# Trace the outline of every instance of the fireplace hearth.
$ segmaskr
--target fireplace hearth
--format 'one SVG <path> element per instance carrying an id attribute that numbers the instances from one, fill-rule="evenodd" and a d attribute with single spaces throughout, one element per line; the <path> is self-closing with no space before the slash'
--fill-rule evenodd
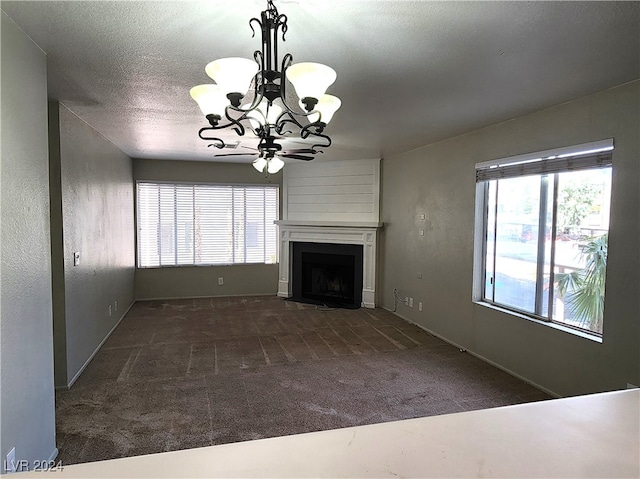
<path id="1" fill-rule="evenodd" d="M 363 249 L 362 245 L 319 243 L 292 242 L 292 300 L 314 304 L 322 304 L 332 307 L 358 308 L 362 305 L 363 265 Z"/>

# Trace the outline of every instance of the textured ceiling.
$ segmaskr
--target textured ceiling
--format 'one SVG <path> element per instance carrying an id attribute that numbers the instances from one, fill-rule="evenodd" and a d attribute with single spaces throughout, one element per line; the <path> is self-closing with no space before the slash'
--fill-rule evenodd
<path id="1" fill-rule="evenodd" d="M 295 62 L 314 61 L 333 66 L 339 77 L 328 92 L 340 96 L 343 104 L 326 130 L 336 145 L 325 152 L 327 158 L 369 158 L 405 151 L 640 78 L 640 2 L 449 2 L 336 0 L 275 0 L 276 7 L 289 18 L 289 28 L 280 53 L 291 52 Z M 47 53 L 49 97 L 60 101 L 131 157 L 211 160 L 215 152 L 197 137 L 197 130 L 207 123 L 189 96 L 189 87 L 209 81 L 203 67 L 213 59 L 231 56 L 251 57 L 259 45 L 247 22 L 265 8 L 266 0 L 210 0 L 181 2 L 161 1 L 84 1 L 0 2 L 1 8 Z M 257 139 L 230 134 L 227 139 L 255 147 Z"/>

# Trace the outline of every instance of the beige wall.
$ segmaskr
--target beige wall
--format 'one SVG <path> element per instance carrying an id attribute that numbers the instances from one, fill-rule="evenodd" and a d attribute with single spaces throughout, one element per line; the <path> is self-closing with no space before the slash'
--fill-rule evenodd
<path id="1" fill-rule="evenodd" d="M 640 384 L 640 316 L 638 296 L 640 289 L 639 245 L 640 161 L 640 81 L 625 85 L 403 154 L 385 158 L 383 162 L 382 214 L 385 227 L 381 237 L 382 253 L 380 287 L 382 306 L 393 309 L 393 288 L 398 288 L 400 295 L 414 297 L 414 308 L 398 305 L 400 315 L 550 391 L 562 396 L 624 388 L 627 383 Z M 604 341 L 600 343 L 472 303 L 474 214 L 475 210 L 475 163 L 503 157 L 599 140 L 614 137 L 612 201 L 604 324 Z M 424 312 L 418 312 L 417 301 L 424 302 Z M 426 230 L 424 237 L 417 234 L 420 229 Z"/>
<path id="2" fill-rule="evenodd" d="M 134 301 L 134 210 L 131 159 L 61 104 L 50 102 L 50 136 L 57 141 L 59 148 L 55 148 L 56 141 L 51 142 L 50 156 L 52 201 L 58 203 L 52 209 L 51 226 L 54 239 L 52 251 L 54 291 L 54 330 L 56 357 L 56 387 L 71 385 Z M 80 264 L 74 267 L 74 252 L 80 252 Z"/>
<path id="3" fill-rule="evenodd" d="M 1 113 L 0 214 L 1 236 L 0 327 L 0 471 L 4 472 L 4 461 L 8 452 L 15 446 L 16 460 L 40 461 L 56 457 L 55 433 L 52 324 L 52 302 L 50 256 L 47 119 L 46 56 L 2 11 L 1 15 Z"/>
<path id="4" fill-rule="evenodd" d="M 277 294 L 278 270 L 277 265 L 253 264 L 241 265 L 178 267 L 152 268 L 136 269 L 136 293 L 137 299 L 158 299 L 227 296 Z M 224 285 L 218 285 L 218 277 L 223 277 Z"/>
<path id="5" fill-rule="evenodd" d="M 136 268 L 135 289 L 136 299 L 153 299 L 243 295 L 247 294 L 258 295 L 276 294 L 278 286 L 278 265 L 251 264 L 247 265 L 234 265 L 156 268 Z M 241 163 L 200 162 L 134 159 L 133 164 L 133 180 L 201 182 L 229 184 L 278 184 L 282 190 L 282 171 L 266 178 L 249 164 Z M 218 277 L 224 277 L 224 285 L 218 285 Z"/>

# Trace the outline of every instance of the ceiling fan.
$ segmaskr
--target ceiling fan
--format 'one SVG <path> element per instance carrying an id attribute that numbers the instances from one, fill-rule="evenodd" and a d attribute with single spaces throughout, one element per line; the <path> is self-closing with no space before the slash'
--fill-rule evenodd
<path id="1" fill-rule="evenodd" d="M 314 156 L 305 156 L 308 155 L 316 155 L 322 151 L 311 148 L 283 149 L 282 145 L 275 142 L 282 137 L 268 136 L 260 140 L 257 148 L 247 146 L 243 146 L 243 148 L 255 150 L 258 153 L 226 153 L 216 154 L 215 157 L 234 156 L 249 156 L 257 154 L 259 157 L 272 158 L 277 154 L 278 157 L 289 158 L 306 161 L 310 161 L 314 159 Z M 210 147 L 215 147 L 221 149 L 227 147 L 225 146 L 214 143 L 207 145 Z"/>
<path id="2" fill-rule="evenodd" d="M 315 145 L 309 148 L 283 149 L 282 145 L 275 140 L 284 138 L 270 135 L 261 138 L 259 143 L 256 148 L 244 146 L 244 148 L 256 150 L 256 153 L 226 153 L 216 154 L 215 157 L 240 156 L 250 156 L 257 155 L 252 165 L 259 171 L 273 174 L 280 170 L 284 164 L 281 158 L 288 158 L 305 161 L 309 161 L 313 160 L 315 155 L 323 152 L 315 148 Z M 208 145 L 208 147 L 214 147 L 219 149 L 223 149 L 231 146 L 218 139 L 211 139 L 216 141 Z"/>

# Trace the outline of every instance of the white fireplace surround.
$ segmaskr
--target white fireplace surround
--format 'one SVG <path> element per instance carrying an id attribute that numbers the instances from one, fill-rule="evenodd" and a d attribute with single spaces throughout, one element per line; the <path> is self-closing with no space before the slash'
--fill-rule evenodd
<path id="1" fill-rule="evenodd" d="M 292 297 L 291 272 L 291 242 L 300 242 L 361 245 L 363 249 L 363 276 L 362 307 L 376 308 L 376 293 L 377 233 L 383 225 L 379 221 L 379 183 L 380 159 L 288 164 L 284 169 L 283 188 L 283 205 L 282 220 L 275 222 L 279 225 L 280 258 L 278 296 Z"/>
<path id="2" fill-rule="evenodd" d="M 363 275 L 362 306 L 369 308 L 376 308 L 376 266 L 377 244 L 377 229 L 383 225 L 376 223 L 365 223 L 358 225 L 351 224 L 347 225 L 335 224 L 302 224 L 296 221 L 278 221 L 280 232 L 280 261 L 278 291 L 278 295 L 282 297 L 288 297 L 292 296 L 291 273 L 291 242 L 298 242 L 344 244 L 362 245 L 363 249 Z"/>

